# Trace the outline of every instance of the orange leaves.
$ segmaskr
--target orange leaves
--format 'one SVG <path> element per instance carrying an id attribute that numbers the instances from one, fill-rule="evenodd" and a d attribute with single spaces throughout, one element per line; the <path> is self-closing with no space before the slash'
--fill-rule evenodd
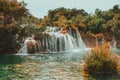
<path id="1" fill-rule="evenodd" d="M 62 32 L 60 33 L 64 34 L 68 33 L 65 27 L 63 27 L 62 30 Z"/>
<path id="2" fill-rule="evenodd" d="M 93 50 L 92 48 L 92 53 L 94 53 L 94 54 L 99 52 L 99 47 L 97 45 L 96 48 L 95 46 Z"/>
<path id="3" fill-rule="evenodd" d="M 66 17 L 62 15 L 63 16 L 59 17 L 58 22 L 58 26 L 60 26 L 60 27 L 67 21 Z"/>
<path id="4" fill-rule="evenodd" d="M 101 33 L 97 34 L 90 33 L 92 32 L 87 32 L 88 35 L 95 37 L 102 37 L 105 36 Z"/>
<path id="5" fill-rule="evenodd" d="M 111 52 L 110 54 L 110 49 L 109 44 L 105 43 L 99 46 L 94 47 L 91 52 L 92 52 L 92 54 L 98 55 L 102 57 L 106 57 L 105 58 L 109 56 L 110 56 Z"/>
<path id="6" fill-rule="evenodd" d="M 21 3 L 20 3 L 15 0 L 1 0 L 0 3 L 0 27 L 6 26 L 4 27 L 9 26 L 11 26 L 9 27 L 14 26 L 12 25 L 17 23 L 15 22 L 19 20 L 18 19 L 22 18 L 20 17 L 25 17 L 26 16 L 25 12 L 27 12 L 27 11 L 24 6 L 20 6 L 23 4 Z"/>
<path id="7" fill-rule="evenodd" d="M 101 46 L 97 46 L 92 49 L 96 51 L 97 49 L 97 51 L 101 50 L 101 49 L 106 51 L 109 52 L 110 48 L 109 49 L 109 44 L 107 43 L 102 44 Z"/>
<path id="8" fill-rule="evenodd" d="M 76 26 L 72 25 L 71 27 L 72 29 L 76 29 Z"/>
<path id="9" fill-rule="evenodd" d="M 104 75 L 113 74 L 119 74 L 120 72 L 120 56 L 114 53 L 111 53 L 110 51 L 109 44 L 105 43 L 100 46 L 97 46 L 92 49 L 92 51 L 84 56 L 84 60 L 83 71 L 84 71 L 89 74 L 99 75 L 103 75 L 104 73 Z"/>

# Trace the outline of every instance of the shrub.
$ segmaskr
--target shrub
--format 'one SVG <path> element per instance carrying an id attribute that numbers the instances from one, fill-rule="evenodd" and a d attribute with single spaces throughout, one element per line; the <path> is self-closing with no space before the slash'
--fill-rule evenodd
<path id="1" fill-rule="evenodd" d="M 88 53 L 84 56 L 83 71 L 88 74 L 91 75 L 108 75 L 119 74 L 120 72 L 120 56 L 114 53 L 111 53 L 110 50 L 109 45 L 105 43 L 106 44 L 104 44 L 100 46 L 98 46 L 92 49 L 90 53 Z"/>
<path id="2" fill-rule="evenodd" d="M 11 28 L 1 28 L 0 31 L 0 54 L 12 54 L 17 52 L 19 48 L 20 45 L 17 43 L 16 37 L 17 31 L 18 33 L 17 28 L 16 30 L 14 26 Z"/>

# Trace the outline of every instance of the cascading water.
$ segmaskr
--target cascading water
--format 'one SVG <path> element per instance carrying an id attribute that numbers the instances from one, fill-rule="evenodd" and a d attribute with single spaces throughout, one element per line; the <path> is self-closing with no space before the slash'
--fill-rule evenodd
<path id="1" fill-rule="evenodd" d="M 26 40 L 24 42 L 23 46 L 19 51 L 18 53 L 27 53 L 27 43 L 33 38 L 28 39 L 30 38 L 26 38 Z"/>
<path id="2" fill-rule="evenodd" d="M 111 42 L 109 42 L 109 45 L 111 49 L 117 49 L 117 46 L 115 37 L 113 37 Z"/>
<path id="3" fill-rule="evenodd" d="M 115 38 L 116 37 L 113 37 L 112 44 L 112 52 L 119 53 L 120 53 L 120 49 L 118 48 L 117 47 L 117 42 Z"/>
<path id="4" fill-rule="evenodd" d="M 20 53 L 25 54 L 29 52 L 30 53 L 37 52 L 38 50 L 38 46 L 36 42 L 33 38 L 29 37 L 27 37 L 24 42 L 24 44 L 22 48 L 20 49 L 18 53 Z"/>
<path id="5" fill-rule="evenodd" d="M 24 45 L 19 51 L 18 53 L 22 53 L 25 54 L 27 53 L 27 45 Z"/>
<path id="6" fill-rule="evenodd" d="M 96 46 L 98 46 L 98 39 L 96 35 L 95 39 L 96 37 Z"/>
<path id="7" fill-rule="evenodd" d="M 113 42 L 113 48 L 115 48 L 116 50 L 117 46 L 116 41 L 114 37 Z"/>
<path id="8" fill-rule="evenodd" d="M 77 29 L 73 29 L 71 28 L 67 29 L 56 27 L 47 27 L 47 28 L 41 35 L 39 39 L 35 41 L 33 39 L 33 42 L 36 42 L 38 46 L 36 48 L 39 48 L 37 49 L 38 51 L 39 52 L 69 52 L 78 50 L 82 50 L 86 48 L 85 44 L 84 43 L 81 38 L 79 31 Z M 29 41 L 28 39 L 27 44 Z"/>

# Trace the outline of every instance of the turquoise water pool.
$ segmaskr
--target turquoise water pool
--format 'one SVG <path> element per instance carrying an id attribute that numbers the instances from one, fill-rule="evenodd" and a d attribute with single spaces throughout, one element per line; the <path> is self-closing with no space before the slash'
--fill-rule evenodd
<path id="1" fill-rule="evenodd" d="M 1 55 L 0 58 L 0 80 L 119 80 L 120 78 L 119 76 L 103 76 L 91 77 L 83 76 L 81 72 L 81 64 L 83 61 L 83 57 L 85 52 L 79 52 L 81 53 L 75 52 L 77 53 L 59 53 L 43 54 L 25 55 Z"/>

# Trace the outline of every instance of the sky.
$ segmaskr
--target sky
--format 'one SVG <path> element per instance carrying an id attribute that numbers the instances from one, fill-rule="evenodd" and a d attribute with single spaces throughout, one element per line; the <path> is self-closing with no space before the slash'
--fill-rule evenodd
<path id="1" fill-rule="evenodd" d="M 94 13 L 95 9 L 97 8 L 103 11 L 105 10 L 109 10 L 111 8 L 115 5 L 118 4 L 116 5 L 120 5 L 120 0 L 23 0 L 25 3 L 27 3 L 27 6 L 26 6 L 30 13 L 36 17 L 41 18 L 43 18 L 46 14 L 47 16 L 48 10 L 53 9 L 51 10 L 61 7 L 63 7 L 73 9 L 71 8 L 83 9 L 87 12 L 90 13 Z M 18 0 L 18 1 L 22 1 L 22 0 Z"/>

